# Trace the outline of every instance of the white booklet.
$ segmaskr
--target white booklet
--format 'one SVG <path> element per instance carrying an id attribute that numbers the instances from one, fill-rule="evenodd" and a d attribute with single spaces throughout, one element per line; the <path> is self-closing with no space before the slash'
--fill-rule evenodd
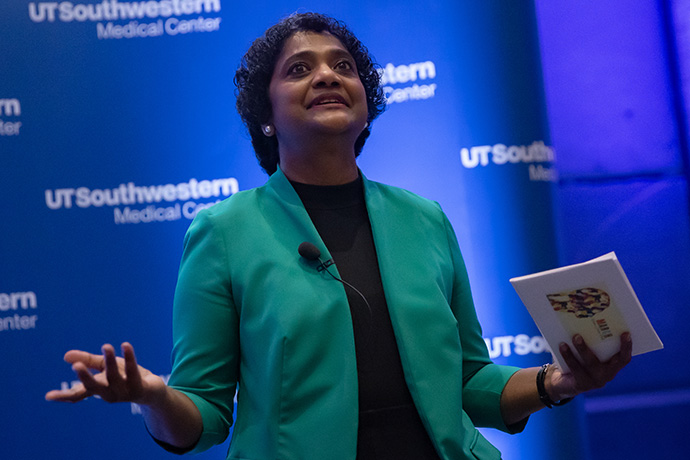
<path id="1" fill-rule="evenodd" d="M 558 365 L 565 371 L 569 370 L 558 350 L 559 344 L 564 342 L 570 345 L 576 356 L 579 356 L 572 346 L 572 336 L 578 332 L 600 360 L 606 361 L 620 350 L 620 334 L 628 330 L 631 334 L 633 347 L 632 355 L 637 355 L 663 348 L 663 345 L 648 319 L 614 252 L 605 255 L 586 262 L 529 275 L 510 279 L 511 283 L 527 308 L 540 331 L 548 343 Z"/>

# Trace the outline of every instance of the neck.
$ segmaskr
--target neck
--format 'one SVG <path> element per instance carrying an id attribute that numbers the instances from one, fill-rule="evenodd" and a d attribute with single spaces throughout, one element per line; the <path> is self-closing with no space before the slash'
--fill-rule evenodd
<path id="1" fill-rule="evenodd" d="M 356 180 L 359 174 L 355 158 L 354 148 L 351 143 L 329 142 L 325 143 L 311 142 L 308 146 L 286 146 L 280 143 L 280 168 L 290 180 L 306 184 L 319 185 L 340 185 Z M 350 145 L 343 149 L 342 145 Z"/>

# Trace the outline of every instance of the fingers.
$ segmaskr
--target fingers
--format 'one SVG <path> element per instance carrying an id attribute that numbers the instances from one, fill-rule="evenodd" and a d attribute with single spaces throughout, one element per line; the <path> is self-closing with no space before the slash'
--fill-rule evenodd
<path id="1" fill-rule="evenodd" d="M 92 395 L 84 388 L 83 384 L 78 384 L 67 390 L 53 390 L 46 393 L 45 398 L 48 401 L 73 402 L 72 403 L 78 402 Z"/>
<path id="2" fill-rule="evenodd" d="M 132 398 L 136 398 L 142 393 L 142 383 L 140 370 L 136 360 L 134 350 L 131 344 L 124 342 L 121 346 L 125 364 L 125 373 L 127 381 L 128 390 Z"/>
<path id="3" fill-rule="evenodd" d="M 621 335 L 621 350 L 606 362 L 601 362 L 590 348 L 589 348 L 580 335 L 573 336 L 573 345 L 580 357 L 579 361 L 569 346 L 563 342 L 560 346 L 559 350 L 574 377 L 575 384 L 575 388 L 578 392 L 582 392 L 603 387 L 607 383 L 613 379 L 618 372 L 630 362 L 632 353 L 632 342 L 630 333 L 626 332 Z"/>
<path id="4" fill-rule="evenodd" d="M 121 383 L 123 379 L 121 375 L 119 370 L 114 348 L 110 344 L 106 344 L 102 346 L 103 359 L 105 363 L 105 375 L 109 384 L 112 385 L 116 385 Z"/>
<path id="5" fill-rule="evenodd" d="M 622 334 L 620 339 L 621 343 L 621 349 L 606 363 L 611 373 L 611 379 L 622 369 L 628 364 L 630 363 L 632 355 L 632 342 L 630 333 L 627 332 Z"/>
<path id="6" fill-rule="evenodd" d="M 567 344 L 561 343 L 559 347 L 559 350 L 570 370 L 571 379 L 569 379 L 571 388 L 569 390 L 575 394 L 577 394 L 596 388 L 596 386 L 589 374 L 586 367 L 581 363 Z"/>
<path id="7" fill-rule="evenodd" d="M 618 354 L 614 357 L 620 365 L 620 369 L 630 363 L 632 356 L 632 340 L 630 332 L 626 332 L 621 335 L 621 349 Z"/>
<path id="8" fill-rule="evenodd" d="M 571 349 L 567 344 L 563 342 L 559 346 L 559 351 L 564 360 L 569 368 L 571 373 L 576 370 L 581 369 L 582 365 L 581 367 L 579 360 L 575 356 Z"/>
<path id="9" fill-rule="evenodd" d="M 79 350 L 69 350 L 64 356 L 65 361 L 71 364 L 78 362 L 84 363 L 88 368 L 96 370 L 101 371 L 105 369 L 105 362 L 102 355 L 98 355 Z"/>
<path id="10" fill-rule="evenodd" d="M 590 368 L 599 364 L 600 362 L 598 358 L 594 353 L 587 345 L 581 335 L 577 334 L 573 338 L 572 342 L 580 357 L 585 368 Z"/>
<path id="11" fill-rule="evenodd" d="M 98 395 L 103 397 L 107 385 L 98 382 L 94 376 L 83 363 L 79 362 L 73 364 L 72 368 L 83 386 L 88 393 L 92 395 Z M 102 373 L 98 375 L 103 375 Z"/>
<path id="12" fill-rule="evenodd" d="M 114 348 L 109 344 L 105 344 L 102 348 L 105 365 L 105 381 L 101 383 L 95 377 L 91 383 L 83 381 L 87 389 L 99 395 L 108 402 L 132 401 L 132 394 L 130 390 L 131 382 L 126 374 L 127 364 L 125 359 L 116 357 Z M 92 388 L 89 384 L 95 384 Z"/>
<path id="13" fill-rule="evenodd" d="M 122 343 L 122 350 L 124 358 L 118 358 L 112 345 L 106 343 L 102 347 L 102 355 L 97 355 L 78 350 L 69 350 L 64 357 L 65 361 L 72 364 L 72 368 L 81 383 L 68 390 L 54 390 L 46 393 L 45 398 L 52 401 L 59 401 L 76 402 L 93 395 L 97 395 L 107 402 L 132 401 L 142 394 L 142 379 L 133 348 L 129 343 Z M 93 375 L 91 370 L 100 371 Z"/>

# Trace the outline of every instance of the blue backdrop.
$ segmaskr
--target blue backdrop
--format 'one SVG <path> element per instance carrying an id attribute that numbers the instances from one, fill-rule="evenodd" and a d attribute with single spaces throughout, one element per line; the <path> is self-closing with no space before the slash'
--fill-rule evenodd
<path id="1" fill-rule="evenodd" d="M 403 187 L 440 202 L 454 224 L 467 264 L 489 351 L 498 363 L 530 367 L 550 360 L 549 353 L 507 279 L 616 250 L 667 349 L 637 358 L 611 385 L 567 407 L 533 416 L 525 433 L 516 437 L 484 431 L 508 458 L 529 458 L 536 445 L 545 458 L 650 457 L 663 443 L 668 458 L 690 447 L 678 433 L 676 415 L 690 404 L 690 372 L 679 353 L 690 314 L 684 309 L 682 288 L 689 277 L 687 122 L 684 100 L 689 76 L 687 1 L 590 4 L 587 8 L 564 2 L 537 2 L 537 16 L 531 2 L 379 2 L 364 9 L 348 1 L 332 1 L 327 9 L 312 1 L 250 3 L 225 0 L 33 2 L 14 0 L 0 4 L 0 39 L 4 55 L 0 73 L 0 196 L 0 346 L 5 370 L 0 377 L 2 458 L 170 458 L 148 438 L 133 405 L 106 406 L 95 399 L 74 406 L 44 403 L 45 390 L 73 385 L 74 375 L 60 358 L 70 348 L 97 351 L 102 343 L 133 342 L 140 362 L 162 376 L 170 372 L 170 309 L 184 232 L 198 209 L 265 181 L 235 110 L 232 79 L 237 63 L 253 39 L 287 13 L 315 9 L 345 20 L 381 63 L 389 109 L 376 123 L 359 164 L 369 178 Z M 655 421 L 643 431 L 628 421 L 632 415 Z M 200 458 L 224 459 L 227 446 L 219 446 Z M 629 448 L 631 431 L 641 440 L 663 439 Z"/>

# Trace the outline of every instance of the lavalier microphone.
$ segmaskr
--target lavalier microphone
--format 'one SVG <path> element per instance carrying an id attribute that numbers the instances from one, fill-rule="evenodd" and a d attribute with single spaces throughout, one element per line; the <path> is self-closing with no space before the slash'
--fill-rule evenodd
<path id="1" fill-rule="evenodd" d="M 369 313 L 371 319 L 373 313 L 369 304 L 365 296 L 355 287 L 346 281 L 334 275 L 328 268 L 330 266 L 334 264 L 333 259 L 329 259 L 325 262 L 321 260 L 321 251 L 313 243 L 305 241 L 300 244 L 298 248 L 298 251 L 301 257 L 311 261 L 318 261 L 319 263 L 316 269 L 320 272 L 324 270 L 336 280 L 355 291 L 364 301 Z"/>
<path id="2" fill-rule="evenodd" d="M 322 271 L 334 263 L 333 259 L 330 259 L 324 262 L 320 259 L 321 253 L 319 249 L 312 243 L 304 241 L 298 246 L 298 251 L 301 256 L 308 260 L 314 261 L 318 261 L 321 263 L 317 267 L 317 271 Z"/>

